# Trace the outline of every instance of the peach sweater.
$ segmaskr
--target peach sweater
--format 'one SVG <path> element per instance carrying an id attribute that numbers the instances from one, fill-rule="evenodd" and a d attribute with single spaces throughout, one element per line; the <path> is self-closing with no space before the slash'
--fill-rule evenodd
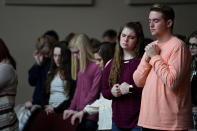
<path id="1" fill-rule="evenodd" d="M 160 55 L 157 55 L 151 58 L 148 64 L 145 60 L 146 53 L 143 57 L 137 69 L 134 73 L 133 78 L 137 86 L 144 87 L 142 94 L 141 106 L 139 120 L 138 125 L 146 128 L 164 130 L 184 130 L 193 128 L 192 115 L 191 104 L 190 83 L 189 79 L 190 73 L 191 55 L 189 51 L 183 42 L 176 37 L 172 37 L 171 39 L 166 42 L 157 44 L 157 40 L 153 42 L 158 45 L 161 50 Z"/>

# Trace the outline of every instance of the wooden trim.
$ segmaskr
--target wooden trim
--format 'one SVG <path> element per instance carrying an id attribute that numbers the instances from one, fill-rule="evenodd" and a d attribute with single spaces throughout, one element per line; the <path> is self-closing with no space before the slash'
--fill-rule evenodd
<path id="1" fill-rule="evenodd" d="M 93 5 L 93 0 L 5 0 L 5 4 L 8 5 L 54 5 L 59 6 L 57 5 L 61 6 L 72 5 L 84 6 L 88 6 Z"/>
<path id="2" fill-rule="evenodd" d="M 196 3 L 197 5 L 197 0 L 125 0 L 125 3 L 129 5 L 143 5 L 150 4 L 159 3 L 174 4 L 192 4 Z"/>

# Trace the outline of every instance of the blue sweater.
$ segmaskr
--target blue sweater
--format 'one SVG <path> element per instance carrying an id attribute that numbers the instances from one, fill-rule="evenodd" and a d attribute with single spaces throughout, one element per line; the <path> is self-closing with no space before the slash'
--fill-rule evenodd
<path id="1" fill-rule="evenodd" d="M 34 92 L 33 95 L 33 99 L 32 103 L 35 104 L 41 105 L 40 104 L 40 97 L 42 89 L 45 87 L 46 80 L 48 72 L 50 67 L 51 61 L 51 59 L 47 58 L 49 59 L 46 59 L 44 63 L 40 66 L 40 65 L 35 64 L 31 67 L 29 71 L 29 75 L 28 79 L 29 83 L 31 86 L 35 86 Z"/>

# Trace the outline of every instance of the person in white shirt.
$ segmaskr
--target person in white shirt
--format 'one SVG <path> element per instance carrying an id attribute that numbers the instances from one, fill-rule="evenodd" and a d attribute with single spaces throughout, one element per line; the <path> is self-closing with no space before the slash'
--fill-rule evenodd
<path id="1" fill-rule="evenodd" d="M 75 88 L 75 84 L 71 76 L 71 53 L 69 49 L 67 47 L 67 43 L 63 42 L 58 42 L 58 43 L 54 45 L 52 58 L 51 65 L 47 78 L 46 83 L 45 89 L 43 91 L 40 102 L 43 108 L 43 111 L 40 111 L 30 123 L 30 126 L 26 129 L 31 131 L 38 130 L 57 130 L 57 128 L 54 128 L 59 125 L 58 120 L 60 121 L 58 116 L 62 116 L 61 115 L 65 109 L 67 109 L 70 105 L 74 92 Z M 65 128 L 67 127 L 63 127 L 61 128 Z"/>

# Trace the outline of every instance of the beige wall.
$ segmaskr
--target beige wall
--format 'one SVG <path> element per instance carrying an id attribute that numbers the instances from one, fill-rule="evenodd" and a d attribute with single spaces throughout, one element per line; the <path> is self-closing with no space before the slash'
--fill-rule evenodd
<path id="1" fill-rule="evenodd" d="M 68 6 L 60 7 L 32 6 L 8 6 L 4 4 L 4 0 L 0 0 L 0 37 L 4 39 L 8 46 L 12 54 L 15 58 L 17 62 L 17 70 L 19 81 L 16 103 L 22 103 L 27 100 L 31 99 L 32 93 L 34 88 L 29 86 L 27 79 L 28 75 L 28 70 L 34 62 L 32 55 L 34 48 L 34 44 L 37 37 L 47 30 L 52 29 L 56 30 L 59 34 L 61 39 L 70 32 L 82 32 L 86 33 L 91 37 L 97 38 L 101 40 L 101 35 L 105 29 L 111 28 L 118 29 L 120 25 L 131 20 L 135 21 L 139 21 L 143 24 L 145 35 L 150 38 L 150 35 L 147 24 L 148 24 L 148 12 L 149 6 L 130 6 L 125 4 L 124 0 L 95 0 L 93 6 Z M 186 5 L 171 5 L 174 7 L 176 14 L 175 28 L 174 29 L 175 33 L 178 33 L 187 35 L 197 28 L 197 4 L 188 4 Z"/>

